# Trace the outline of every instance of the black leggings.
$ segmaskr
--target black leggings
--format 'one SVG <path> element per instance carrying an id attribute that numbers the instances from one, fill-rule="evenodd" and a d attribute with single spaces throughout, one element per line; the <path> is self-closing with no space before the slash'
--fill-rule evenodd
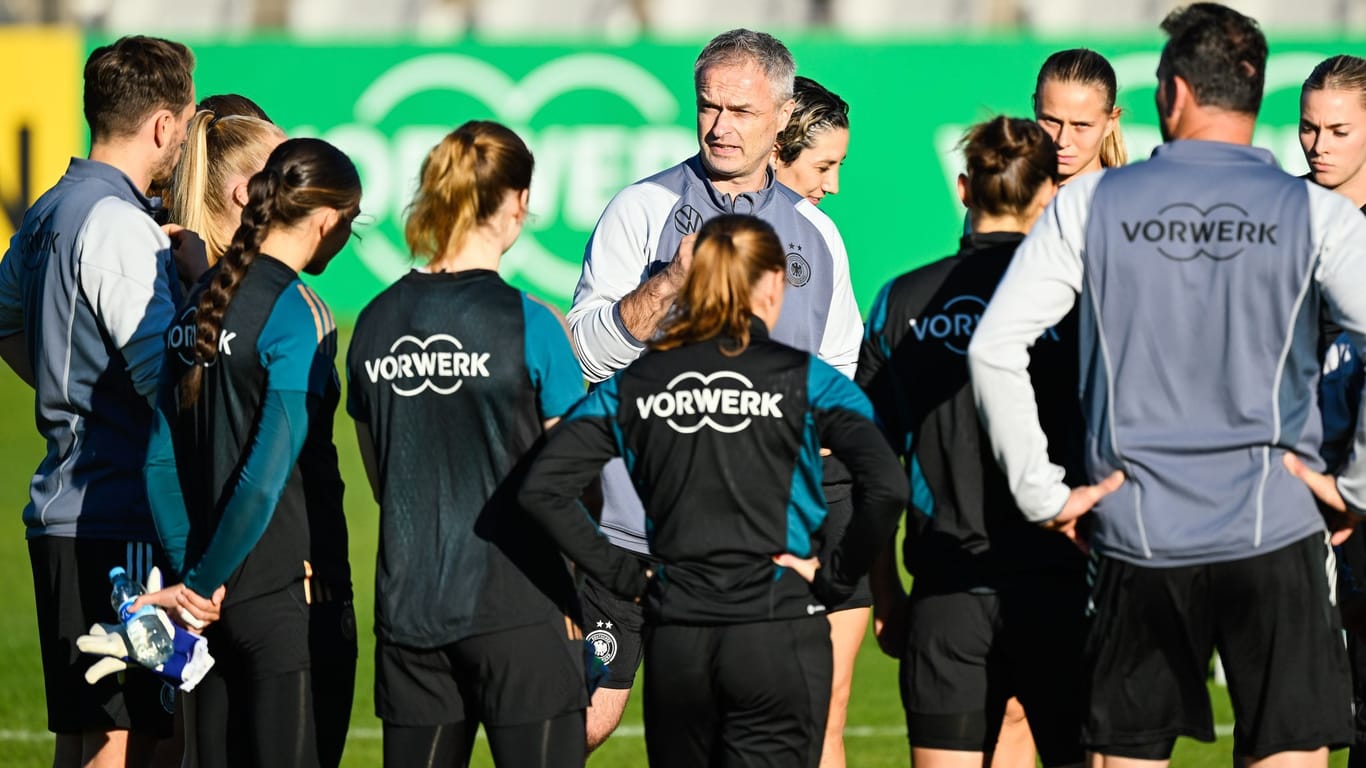
<path id="1" fill-rule="evenodd" d="M 310 605 L 310 648 L 314 715 L 320 768 L 337 768 L 341 760 L 348 732 L 353 705 L 357 660 L 357 643 L 353 603 L 349 600 L 334 600 Z"/>
<path id="2" fill-rule="evenodd" d="M 216 663 L 194 691 L 185 697 L 187 728 L 192 728 L 195 755 L 199 768 L 213 768 L 250 765 L 260 768 L 317 768 L 319 761 L 313 711 L 313 695 L 308 642 L 309 616 L 301 582 L 279 591 L 225 607 L 221 619 L 205 632 Z"/>
<path id="3" fill-rule="evenodd" d="M 581 710 L 552 719 L 524 725 L 485 727 L 495 765 L 517 768 L 578 768 L 584 765 L 586 756 L 584 747 L 585 715 Z M 476 720 L 432 726 L 401 726 L 385 723 L 383 730 L 384 765 L 405 768 L 466 768 L 469 764 L 478 724 Z"/>
<path id="4" fill-rule="evenodd" d="M 212 768 L 249 765 L 264 768 L 319 765 L 312 719 L 310 674 L 307 669 L 260 680 L 231 679 L 211 672 L 185 700 L 187 721 L 195 723 L 194 747 L 199 768 Z"/>

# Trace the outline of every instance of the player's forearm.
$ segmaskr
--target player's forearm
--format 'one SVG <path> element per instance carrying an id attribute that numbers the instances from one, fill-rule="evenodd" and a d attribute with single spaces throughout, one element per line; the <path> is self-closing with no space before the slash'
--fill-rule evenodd
<path id="1" fill-rule="evenodd" d="M 237 480 L 202 557 L 185 573 L 184 584 L 199 595 L 209 596 L 236 571 L 263 536 L 272 519 L 306 439 L 309 420 L 306 393 L 268 389 L 262 404 L 259 420 Z"/>
<path id="2" fill-rule="evenodd" d="M 813 588 L 829 604 L 853 592 L 858 580 L 867 573 L 876 556 L 893 538 L 897 523 L 908 500 L 907 480 L 899 461 L 875 426 L 863 416 L 841 409 L 833 409 L 816 415 L 821 439 L 848 468 L 854 480 L 854 511 L 850 523 L 833 549 L 824 559 Z"/>
<path id="3" fill-rule="evenodd" d="M 885 614 L 904 601 L 906 594 L 897 570 L 895 538 L 891 536 L 880 550 L 875 553 L 869 572 L 869 585 L 874 601 L 875 611 L 880 615 Z"/>
<path id="4" fill-rule="evenodd" d="M 178 472 L 170 423 L 174 413 L 173 399 L 169 391 L 164 393 L 153 416 L 153 421 L 144 473 L 150 511 L 159 540 L 175 580 L 183 578 L 185 551 L 189 533 L 189 521 Z"/>
<path id="5" fill-rule="evenodd" d="M 969 346 L 968 356 L 973 388 L 981 422 L 989 438 L 993 454 L 1006 476 L 1017 506 L 1030 522 L 1045 522 L 1057 516 L 1068 497 L 1069 489 L 1063 482 L 1064 470 L 1049 461 L 1046 436 L 1040 424 L 1034 390 L 1028 372 L 1029 346 L 1018 334 L 1013 334 L 1009 319 L 984 327 L 993 312 L 990 305 Z"/>

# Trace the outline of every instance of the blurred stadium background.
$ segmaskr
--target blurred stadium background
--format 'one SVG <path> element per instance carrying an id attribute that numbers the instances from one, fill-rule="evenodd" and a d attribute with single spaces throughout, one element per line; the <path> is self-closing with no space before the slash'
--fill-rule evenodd
<path id="1" fill-rule="evenodd" d="M 448 41 L 466 34 L 561 37 L 567 35 L 619 38 L 648 34 L 671 36 L 701 34 L 738 26 L 790 31 L 816 29 L 844 34 L 917 35 L 955 30 L 1014 30 L 1037 33 L 1119 31 L 1151 27 L 1177 3 L 1161 0 L 1125 0 L 1105 4 L 1084 0 L 756 0 L 746 3 L 717 0 L 394 0 L 195 0 L 3 0 L 0 4 L 0 23 L 66 23 L 109 33 L 246 34 L 261 29 L 276 29 L 303 36 L 417 35 L 422 38 Z M 1366 4 L 1356 0 L 1245 0 L 1226 3 L 1258 19 L 1270 30 L 1366 29 Z"/>
<path id="2" fill-rule="evenodd" d="M 289 134 L 322 136 L 349 152 L 362 170 L 368 225 L 315 285 L 341 318 L 353 317 L 374 294 L 408 268 L 400 224 L 422 156 L 443 134 L 467 119 L 500 119 L 524 135 L 537 157 L 530 225 L 503 268 L 509 280 L 566 308 L 577 278 L 584 244 L 607 200 L 621 187 L 694 153 L 691 66 L 709 36 L 737 25 L 772 31 L 792 47 L 800 70 L 844 96 L 851 103 L 852 143 L 839 194 L 823 202 L 847 242 L 856 293 L 864 309 L 887 278 L 955 250 L 963 215 L 951 187 L 960 165 L 953 147 L 967 125 L 995 114 L 1029 115 L 1036 69 L 1052 50 L 1085 45 L 1107 55 L 1117 68 L 1130 159 L 1142 159 L 1160 140 L 1153 110 L 1153 74 L 1163 38 L 1156 25 L 1175 3 L 1146 0 L 414 0 L 0 0 L 0 239 L 6 242 L 29 202 L 52 184 L 88 140 L 80 111 L 81 66 L 89 50 L 124 33 L 156 34 L 183 40 L 196 51 L 198 94 L 239 92 L 256 100 Z M 0 374 L 0 518 L 13 521 L 0 527 L 0 766 L 50 765 L 51 737 L 46 733 L 30 577 L 19 514 L 43 447 L 32 425 L 32 394 L 8 371 Z M 1256 142 L 1274 151 L 1287 171 L 1304 171 L 1297 135 L 1299 85 L 1317 62 L 1335 53 L 1366 53 L 1366 0 L 1232 0 L 1229 4 L 1261 20 L 1271 44 L 1267 91 Z M 376 518 L 345 413 L 339 413 L 337 433 L 347 496 L 362 651 L 347 766 L 380 763 L 379 725 L 371 706 L 372 600 Z M 894 665 L 869 642 L 860 657 L 849 721 L 850 766 L 904 766 L 907 762 Z M 589 763 L 593 766 L 644 766 L 638 695 L 620 732 Z M 1228 765 L 1232 715 L 1222 692 L 1213 687 L 1221 738 L 1214 746 L 1182 741 L 1174 765 Z M 482 750 L 475 764 L 490 765 Z"/>

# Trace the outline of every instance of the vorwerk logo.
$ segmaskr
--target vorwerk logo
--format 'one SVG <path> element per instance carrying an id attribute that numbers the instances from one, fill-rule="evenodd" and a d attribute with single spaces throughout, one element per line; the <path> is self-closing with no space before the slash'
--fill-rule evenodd
<path id="1" fill-rule="evenodd" d="M 965 355 L 973 332 L 987 303 L 979 297 L 971 295 L 960 295 L 945 302 L 937 314 L 924 315 L 910 320 L 911 329 L 917 340 L 923 342 L 929 339 L 942 341 L 945 347 L 956 354 Z"/>
<path id="2" fill-rule="evenodd" d="M 503 261 L 504 276 L 521 275 L 544 295 L 567 300 L 579 278 L 581 247 L 612 195 L 627 184 L 672 165 L 697 150 L 693 132 L 676 124 L 680 110 L 679 99 L 650 72 L 625 58 L 601 53 L 571 54 L 547 61 L 516 81 L 487 61 L 456 53 L 433 53 L 402 61 L 374 79 L 355 102 L 355 121 L 322 131 L 320 136 L 343 148 L 358 164 L 365 184 L 367 205 L 393 233 L 378 231 L 353 246 L 361 262 L 385 284 L 400 278 L 412 266 L 401 235 L 403 211 L 411 197 L 414 171 L 430 148 L 451 130 L 450 114 L 432 109 L 428 126 L 407 116 L 415 109 L 404 104 L 418 98 L 425 104 L 443 93 L 471 99 L 485 107 L 491 117 L 509 126 L 527 141 L 537 158 L 532 200 L 533 221 Z M 612 124 L 622 119 L 583 114 L 579 123 L 530 126 L 547 103 L 582 92 L 605 94 L 622 103 L 644 123 L 634 127 Z M 545 247 L 539 239 L 553 229 L 570 229 L 575 248 Z M 400 128 L 387 127 L 395 122 L 392 112 L 406 108 Z M 297 134 L 318 135 L 316 128 L 300 127 Z M 686 83 L 687 71 L 677 73 Z"/>
<path id="3" fill-rule="evenodd" d="M 17 247 L 23 258 L 23 264 L 26 269 L 37 269 L 49 255 L 55 255 L 61 234 L 51 229 L 51 218 L 50 216 L 38 225 L 33 231 L 18 237 Z M 15 228 L 18 229 L 19 220 L 15 220 Z"/>
<path id="4" fill-rule="evenodd" d="M 168 349 L 174 350 L 180 361 L 188 366 L 195 364 L 194 349 L 197 339 L 197 306 L 191 305 L 184 310 L 167 332 L 166 340 Z M 239 334 L 224 328 L 219 331 L 218 352 L 222 355 L 232 355 L 232 343 Z"/>
<path id="5" fill-rule="evenodd" d="M 960 295 L 946 301 L 937 313 L 913 318 L 909 322 L 913 334 L 919 343 L 931 340 L 942 342 L 945 348 L 958 355 L 966 355 L 968 345 L 986 307 L 986 303 L 982 298 L 971 295 Z M 1061 338 L 1055 328 L 1050 327 L 1040 337 L 1057 341 Z"/>
<path id="6" fill-rule="evenodd" d="M 1175 261 L 1190 261 L 1202 256 L 1215 261 L 1225 261 L 1239 256 L 1247 245 L 1269 243 L 1275 246 L 1277 225 L 1251 221 L 1245 209 L 1233 203 L 1218 203 L 1206 208 L 1185 202 L 1166 205 L 1153 218 L 1120 222 L 1123 235 L 1130 244 L 1141 241 L 1155 245 L 1161 255 Z"/>
<path id="7" fill-rule="evenodd" d="M 737 433 L 748 427 L 753 418 L 783 418 L 779 405 L 784 396 L 780 393 L 755 391 L 752 382 L 740 373 L 729 371 L 717 371 L 707 375 L 696 372 L 686 372 L 678 375 L 666 385 L 666 391 L 635 398 L 641 419 L 662 418 L 678 433 L 693 434 L 707 426 L 721 433 Z M 718 381 L 732 384 L 728 387 L 708 386 Z"/>
<path id="8" fill-rule="evenodd" d="M 388 355 L 364 362 L 365 372 L 372 383 L 390 382 L 393 393 L 406 397 L 416 396 L 428 390 L 441 395 L 450 395 L 459 390 L 466 378 L 489 377 L 488 364 L 490 353 L 465 352 L 460 340 L 447 334 L 435 334 L 425 339 L 419 339 L 411 335 L 401 336 L 391 346 Z"/>

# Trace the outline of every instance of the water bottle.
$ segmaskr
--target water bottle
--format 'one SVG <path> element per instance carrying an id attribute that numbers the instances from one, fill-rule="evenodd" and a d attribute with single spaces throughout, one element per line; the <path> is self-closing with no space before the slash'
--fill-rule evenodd
<path id="1" fill-rule="evenodd" d="M 131 578 L 123 567 L 115 566 L 109 574 L 112 585 L 111 603 L 125 629 L 129 645 L 128 651 L 130 658 L 147 667 L 156 667 L 166 662 L 174 651 L 173 639 L 156 613 L 156 607 L 146 606 L 135 612 L 131 611 L 134 601 L 145 592 L 140 582 Z"/>

